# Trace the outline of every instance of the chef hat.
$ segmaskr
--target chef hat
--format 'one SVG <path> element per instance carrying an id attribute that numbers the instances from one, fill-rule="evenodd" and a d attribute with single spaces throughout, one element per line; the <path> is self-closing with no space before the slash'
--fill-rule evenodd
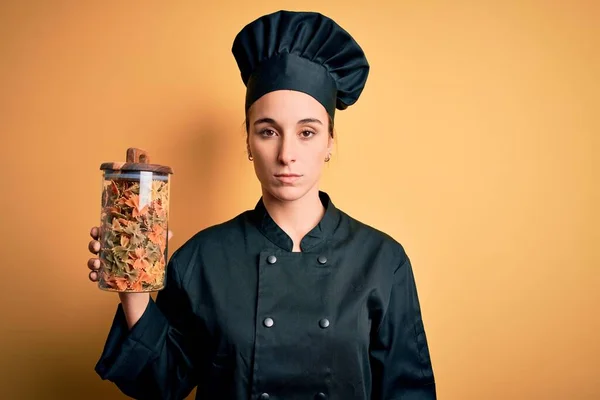
<path id="1" fill-rule="evenodd" d="M 240 70 L 242 79 L 247 88 L 245 106 L 246 111 L 260 97 L 272 91 L 286 89 L 299 91 L 309 94 L 323 105 L 333 119 L 336 108 L 342 110 L 355 103 L 363 90 L 369 71 L 369 65 L 363 51 L 352 36 L 331 19 L 319 13 L 280 11 L 259 18 L 245 26 L 237 35 L 233 43 L 232 51 Z"/>

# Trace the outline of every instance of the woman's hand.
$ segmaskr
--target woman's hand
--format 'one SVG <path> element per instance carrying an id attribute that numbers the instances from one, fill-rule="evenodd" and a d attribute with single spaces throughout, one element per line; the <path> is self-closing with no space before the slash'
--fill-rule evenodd
<path id="1" fill-rule="evenodd" d="M 100 259 L 97 256 L 100 250 L 99 233 L 99 227 L 92 227 L 90 233 L 93 240 L 90 241 L 88 247 L 89 251 L 96 256 L 89 259 L 87 263 L 88 267 L 91 271 L 89 274 L 89 278 L 93 283 L 98 281 L 100 265 L 101 265 Z M 168 240 L 172 239 L 173 233 L 169 229 L 168 234 Z"/>
<path id="2" fill-rule="evenodd" d="M 129 329 L 139 320 L 146 308 L 150 297 L 149 293 L 129 293 L 119 292 L 119 296 L 123 307 Z M 91 253 L 96 256 L 89 259 L 87 263 L 88 268 L 90 269 L 89 278 L 92 282 L 97 282 L 99 277 L 99 273 L 101 262 L 97 256 L 100 250 L 99 233 L 100 231 L 98 227 L 92 227 L 90 234 L 93 240 L 89 242 L 88 248 Z M 168 234 L 168 240 L 172 239 L 173 233 L 169 229 Z"/>
<path id="3" fill-rule="evenodd" d="M 100 250 L 99 233 L 99 227 L 91 227 L 90 236 L 94 239 L 89 242 L 88 249 L 91 253 L 97 256 Z M 88 267 L 91 271 L 89 274 L 89 279 L 94 282 L 98 281 L 99 270 L 101 265 L 99 257 L 94 257 L 89 259 L 87 263 Z"/>

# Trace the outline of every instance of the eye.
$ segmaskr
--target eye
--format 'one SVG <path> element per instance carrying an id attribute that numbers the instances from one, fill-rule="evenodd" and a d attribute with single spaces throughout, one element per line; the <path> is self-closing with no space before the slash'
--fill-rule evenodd
<path id="1" fill-rule="evenodd" d="M 315 135 L 316 135 L 316 133 L 310 130 L 305 130 L 301 132 L 301 137 L 304 139 L 308 139 Z"/>
<path id="2" fill-rule="evenodd" d="M 276 135 L 276 133 L 273 129 L 265 128 L 259 132 L 260 135 L 264 137 L 272 137 Z"/>

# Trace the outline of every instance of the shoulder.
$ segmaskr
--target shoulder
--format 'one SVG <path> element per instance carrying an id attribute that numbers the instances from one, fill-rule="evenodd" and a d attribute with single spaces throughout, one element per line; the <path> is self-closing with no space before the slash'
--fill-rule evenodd
<path id="1" fill-rule="evenodd" d="M 218 249 L 224 249 L 228 248 L 230 244 L 239 243 L 240 238 L 243 237 L 244 233 L 248 228 L 247 222 L 250 215 L 250 211 L 244 211 L 238 215 L 224 222 L 207 227 L 199 231 L 186 241 L 183 245 L 173 252 L 172 258 L 177 263 L 182 263 L 186 260 L 195 259 L 201 256 L 208 251 L 213 252 Z"/>
<path id="2" fill-rule="evenodd" d="M 376 228 L 369 224 L 359 220 L 340 210 L 341 218 L 341 224 L 346 226 L 344 230 L 352 241 L 359 243 L 363 246 L 385 254 L 386 258 L 394 260 L 393 264 L 401 265 L 408 260 L 408 256 L 403 245 L 396 239 L 386 232 Z"/>

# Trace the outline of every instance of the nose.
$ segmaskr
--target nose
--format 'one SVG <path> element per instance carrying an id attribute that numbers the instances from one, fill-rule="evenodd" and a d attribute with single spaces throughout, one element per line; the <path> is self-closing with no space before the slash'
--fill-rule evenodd
<path id="1" fill-rule="evenodd" d="M 296 145 L 295 141 L 288 135 L 283 135 L 280 146 L 278 158 L 279 162 L 285 165 L 290 164 L 296 161 L 296 156 L 297 152 Z"/>

